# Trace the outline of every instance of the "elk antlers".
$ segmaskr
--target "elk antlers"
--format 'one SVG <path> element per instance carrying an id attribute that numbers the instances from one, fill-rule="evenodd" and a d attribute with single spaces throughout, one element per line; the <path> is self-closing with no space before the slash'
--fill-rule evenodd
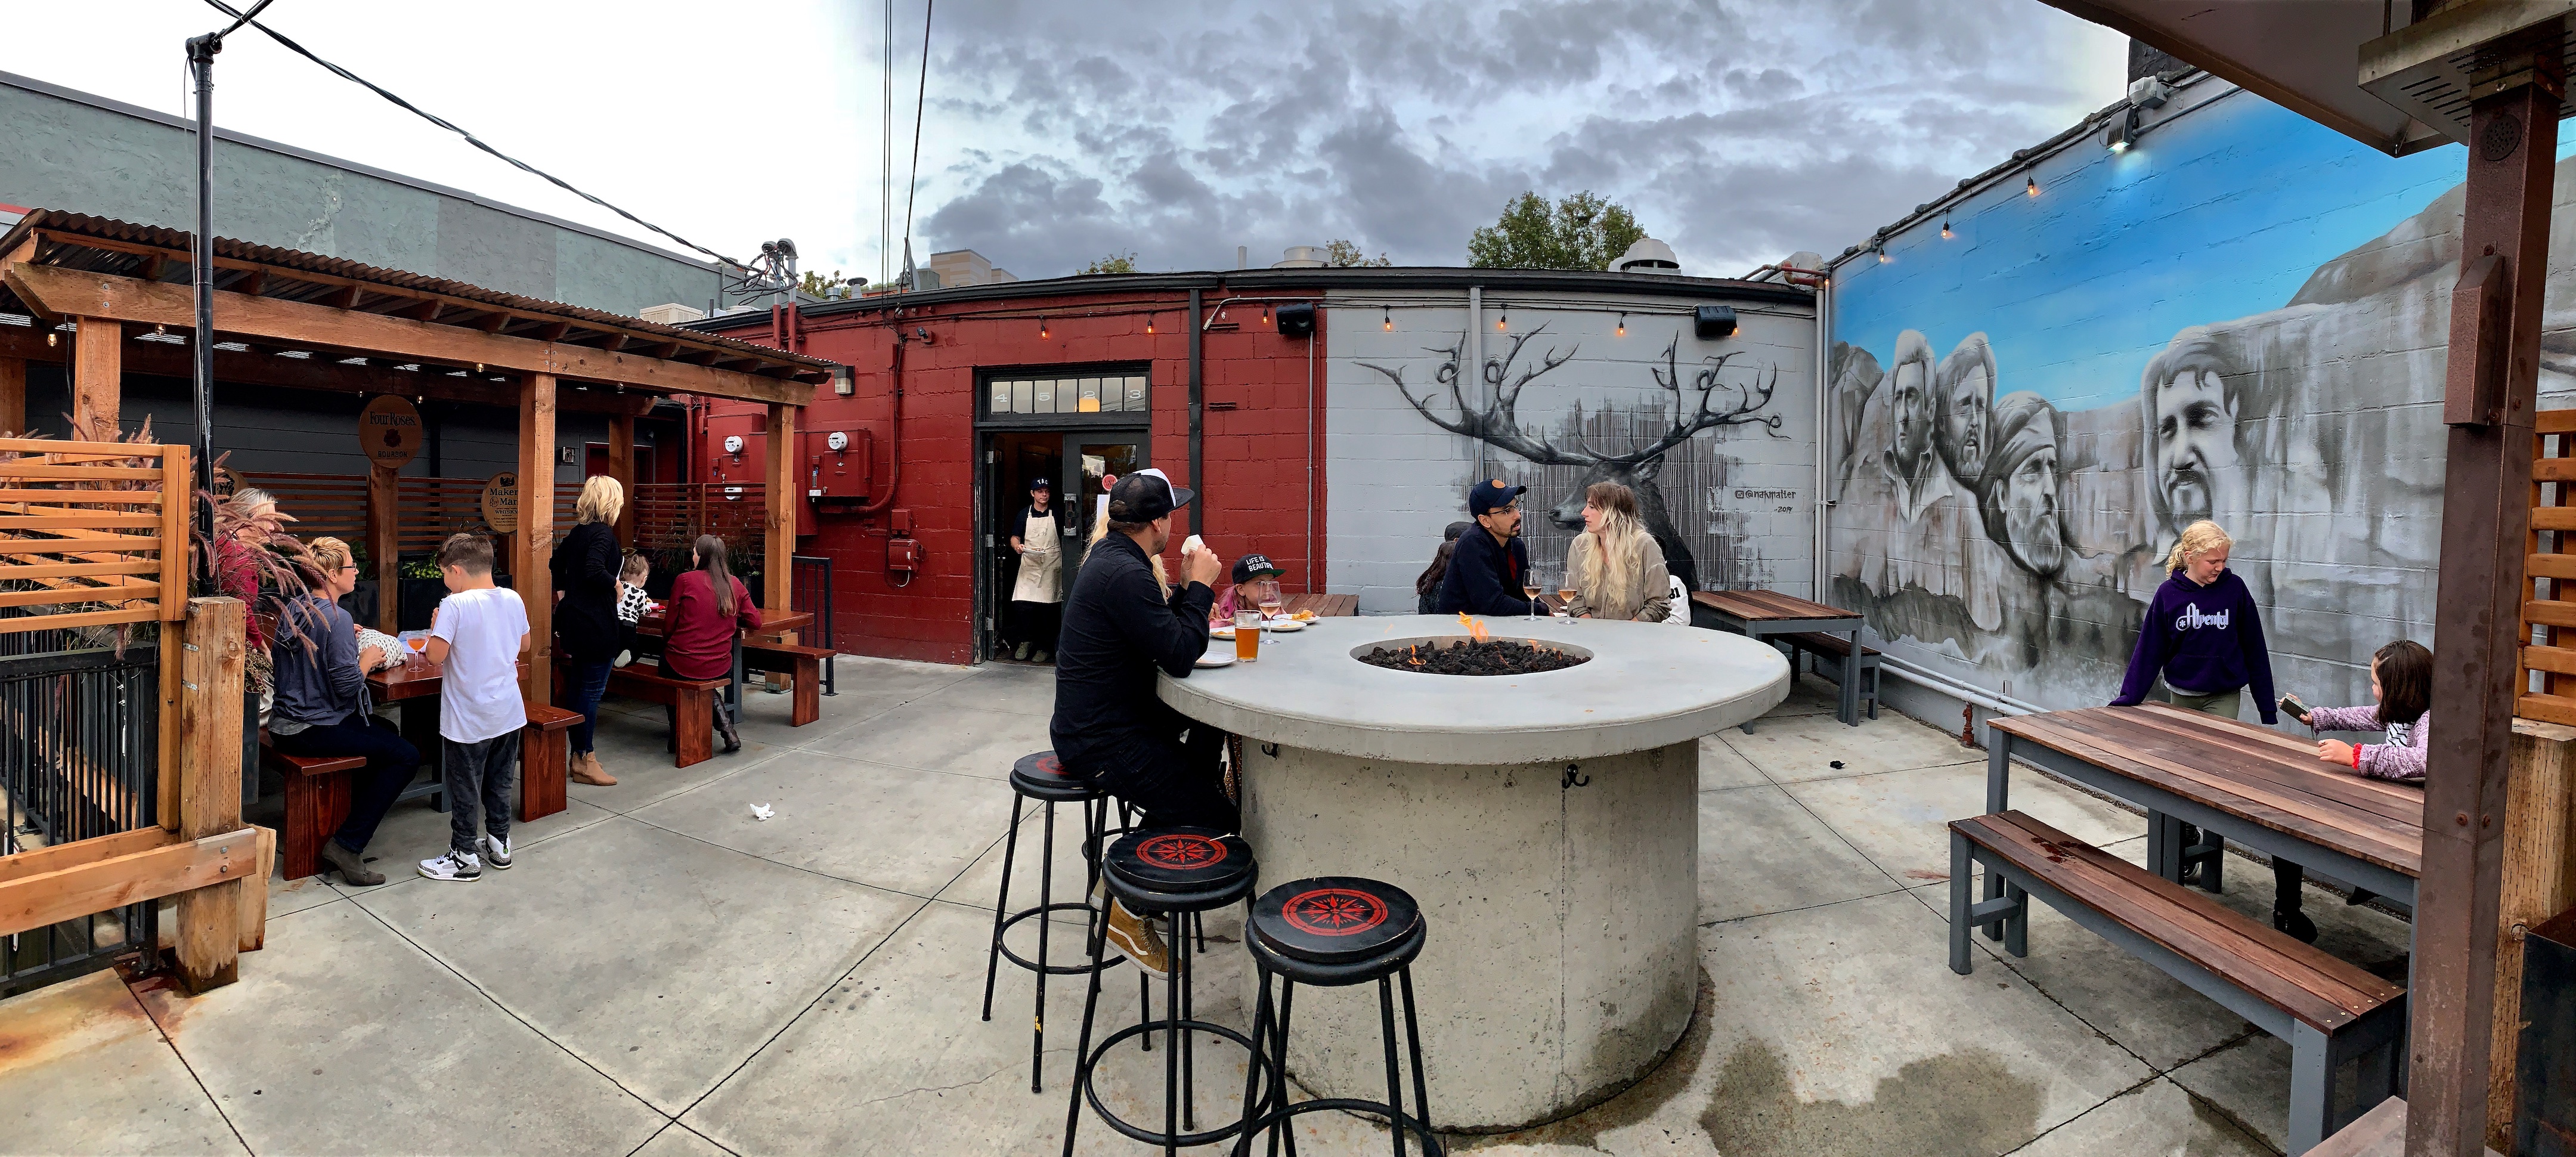
<path id="1" fill-rule="evenodd" d="M 1559 355 L 1552 345 L 1537 365 L 1512 372 L 1524 345 L 1544 330 L 1544 325 L 1514 336 L 1504 358 L 1487 360 L 1481 377 L 1493 388 L 1491 404 L 1480 411 L 1470 406 L 1459 385 L 1465 338 L 1448 347 L 1426 347 L 1426 352 L 1448 355 L 1434 376 L 1448 390 L 1458 416 L 1446 419 L 1431 408 L 1432 393 L 1416 398 L 1403 381 L 1403 367 L 1358 363 L 1387 377 L 1419 414 L 1441 428 L 1515 453 L 1538 465 L 1637 465 L 1656 459 L 1701 431 L 1724 426 L 1755 425 L 1777 438 L 1782 416 L 1757 413 L 1768 406 L 1777 384 L 1778 366 L 1773 366 L 1767 379 L 1730 387 L 1717 380 L 1735 353 L 1703 358 L 1710 363 L 1694 373 L 1691 386 L 1699 393 L 1696 406 L 1686 405 L 1677 364 L 1678 332 L 1664 354 L 1666 367 L 1650 370 L 1657 384 L 1672 395 L 1673 426 L 1652 444 L 1619 454 L 1605 454 L 1585 448 L 1564 449 L 1518 424 L 1515 409 L 1523 388 L 1572 359 L 1579 345 Z M 1732 392 L 1732 404 L 1713 409 L 1715 395 L 1722 387 Z"/>

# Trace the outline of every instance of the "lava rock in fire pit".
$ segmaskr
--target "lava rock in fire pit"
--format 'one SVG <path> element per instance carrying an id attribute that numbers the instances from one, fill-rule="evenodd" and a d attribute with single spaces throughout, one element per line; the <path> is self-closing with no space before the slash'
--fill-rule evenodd
<path id="1" fill-rule="evenodd" d="M 1566 669 L 1589 661 L 1587 656 L 1579 656 L 1524 640 L 1461 641 L 1445 647 L 1437 643 L 1399 648 L 1376 647 L 1359 658 L 1365 663 L 1396 670 L 1435 674 L 1484 676 L 1517 675 Z"/>

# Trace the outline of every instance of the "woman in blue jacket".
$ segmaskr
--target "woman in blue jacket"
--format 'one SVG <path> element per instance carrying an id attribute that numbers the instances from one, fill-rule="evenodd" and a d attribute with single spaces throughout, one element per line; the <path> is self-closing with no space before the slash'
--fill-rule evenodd
<path id="1" fill-rule="evenodd" d="M 2278 724 L 2273 679 L 2259 613 L 2244 582 L 2226 568 L 2233 541 L 2214 522 L 2202 520 L 2185 527 L 2169 559 L 2169 579 L 2156 590 L 2114 707 L 2139 705 L 2160 674 L 2167 687 L 2167 699 L 2177 706 L 2236 720 L 2244 691 L 2250 686 L 2263 724 Z M 2303 870 L 2298 865 L 2275 856 L 2274 927 L 2309 943 L 2318 936 L 2314 923 L 2300 911 Z M 2200 831 L 2184 824 L 2181 838 L 2186 849 L 2200 845 Z"/>

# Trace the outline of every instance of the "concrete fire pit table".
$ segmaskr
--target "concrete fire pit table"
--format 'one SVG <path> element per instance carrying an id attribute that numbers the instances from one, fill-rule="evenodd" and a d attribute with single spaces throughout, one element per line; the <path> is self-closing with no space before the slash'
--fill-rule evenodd
<path id="1" fill-rule="evenodd" d="M 1787 696 L 1790 670 L 1776 649 L 1733 634 L 1656 624 L 1505 618 L 1483 620 L 1494 639 L 1525 639 L 1591 656 L 1572 669 L 1517 676 L 1438 676 L 1369 666 L 1355 654 L 1466 635 L 1455 615 L 1325 619 L 1296 634 L 1264 638 L 1259 661 L 1159 680 L 1162 699 L 1186 715 L 1244 737 L 1243 831 L 1259 857 L 1263 887 L 1313 875 L 1378 878 L 1418 899 L 1431 931 L 1415 972 L 1434 1126 L 1450 1131 L 1501 1131 L 1553 1120 L 1613 1096 L 1652 1070 L 1680 1038 L 1693 1011 L 1696 970 L 1698 741 L 1761 715 Z M 1302 995 L 1295 1004 L 1289 1068 L 1316 1095 L 1385 1099 L 1377 1000 L 1365 989 Z"/>

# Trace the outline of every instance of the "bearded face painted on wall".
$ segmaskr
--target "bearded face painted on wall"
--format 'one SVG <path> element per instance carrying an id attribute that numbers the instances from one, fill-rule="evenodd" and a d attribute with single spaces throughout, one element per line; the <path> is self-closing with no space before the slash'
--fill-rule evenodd
<path id="1" fill-rule="evenodd" d="M 1993 436 L 1991 417 L 1995 384 L 1994 364 L 1987 338 L 1981 331 L 1962 340 L 1941 364 L 1938 381 L 1936 442 L 1955 479 L 1972 492 L 1986 467 Z"/>
<path id="2" fill-rule="evenodd" d="M 2055 579 L 2065 568 L 2072 553 L 2061 494 L 2063 482 L 2060 418 L 2053 406 L 2032 392 L 2018 392 L 1996 403 L 1991 429 L 1995 444 L 1979 483 L 1980 505 L 1989 537 L 1997 541 L 2020 568 L 2041 579 Z"/>

